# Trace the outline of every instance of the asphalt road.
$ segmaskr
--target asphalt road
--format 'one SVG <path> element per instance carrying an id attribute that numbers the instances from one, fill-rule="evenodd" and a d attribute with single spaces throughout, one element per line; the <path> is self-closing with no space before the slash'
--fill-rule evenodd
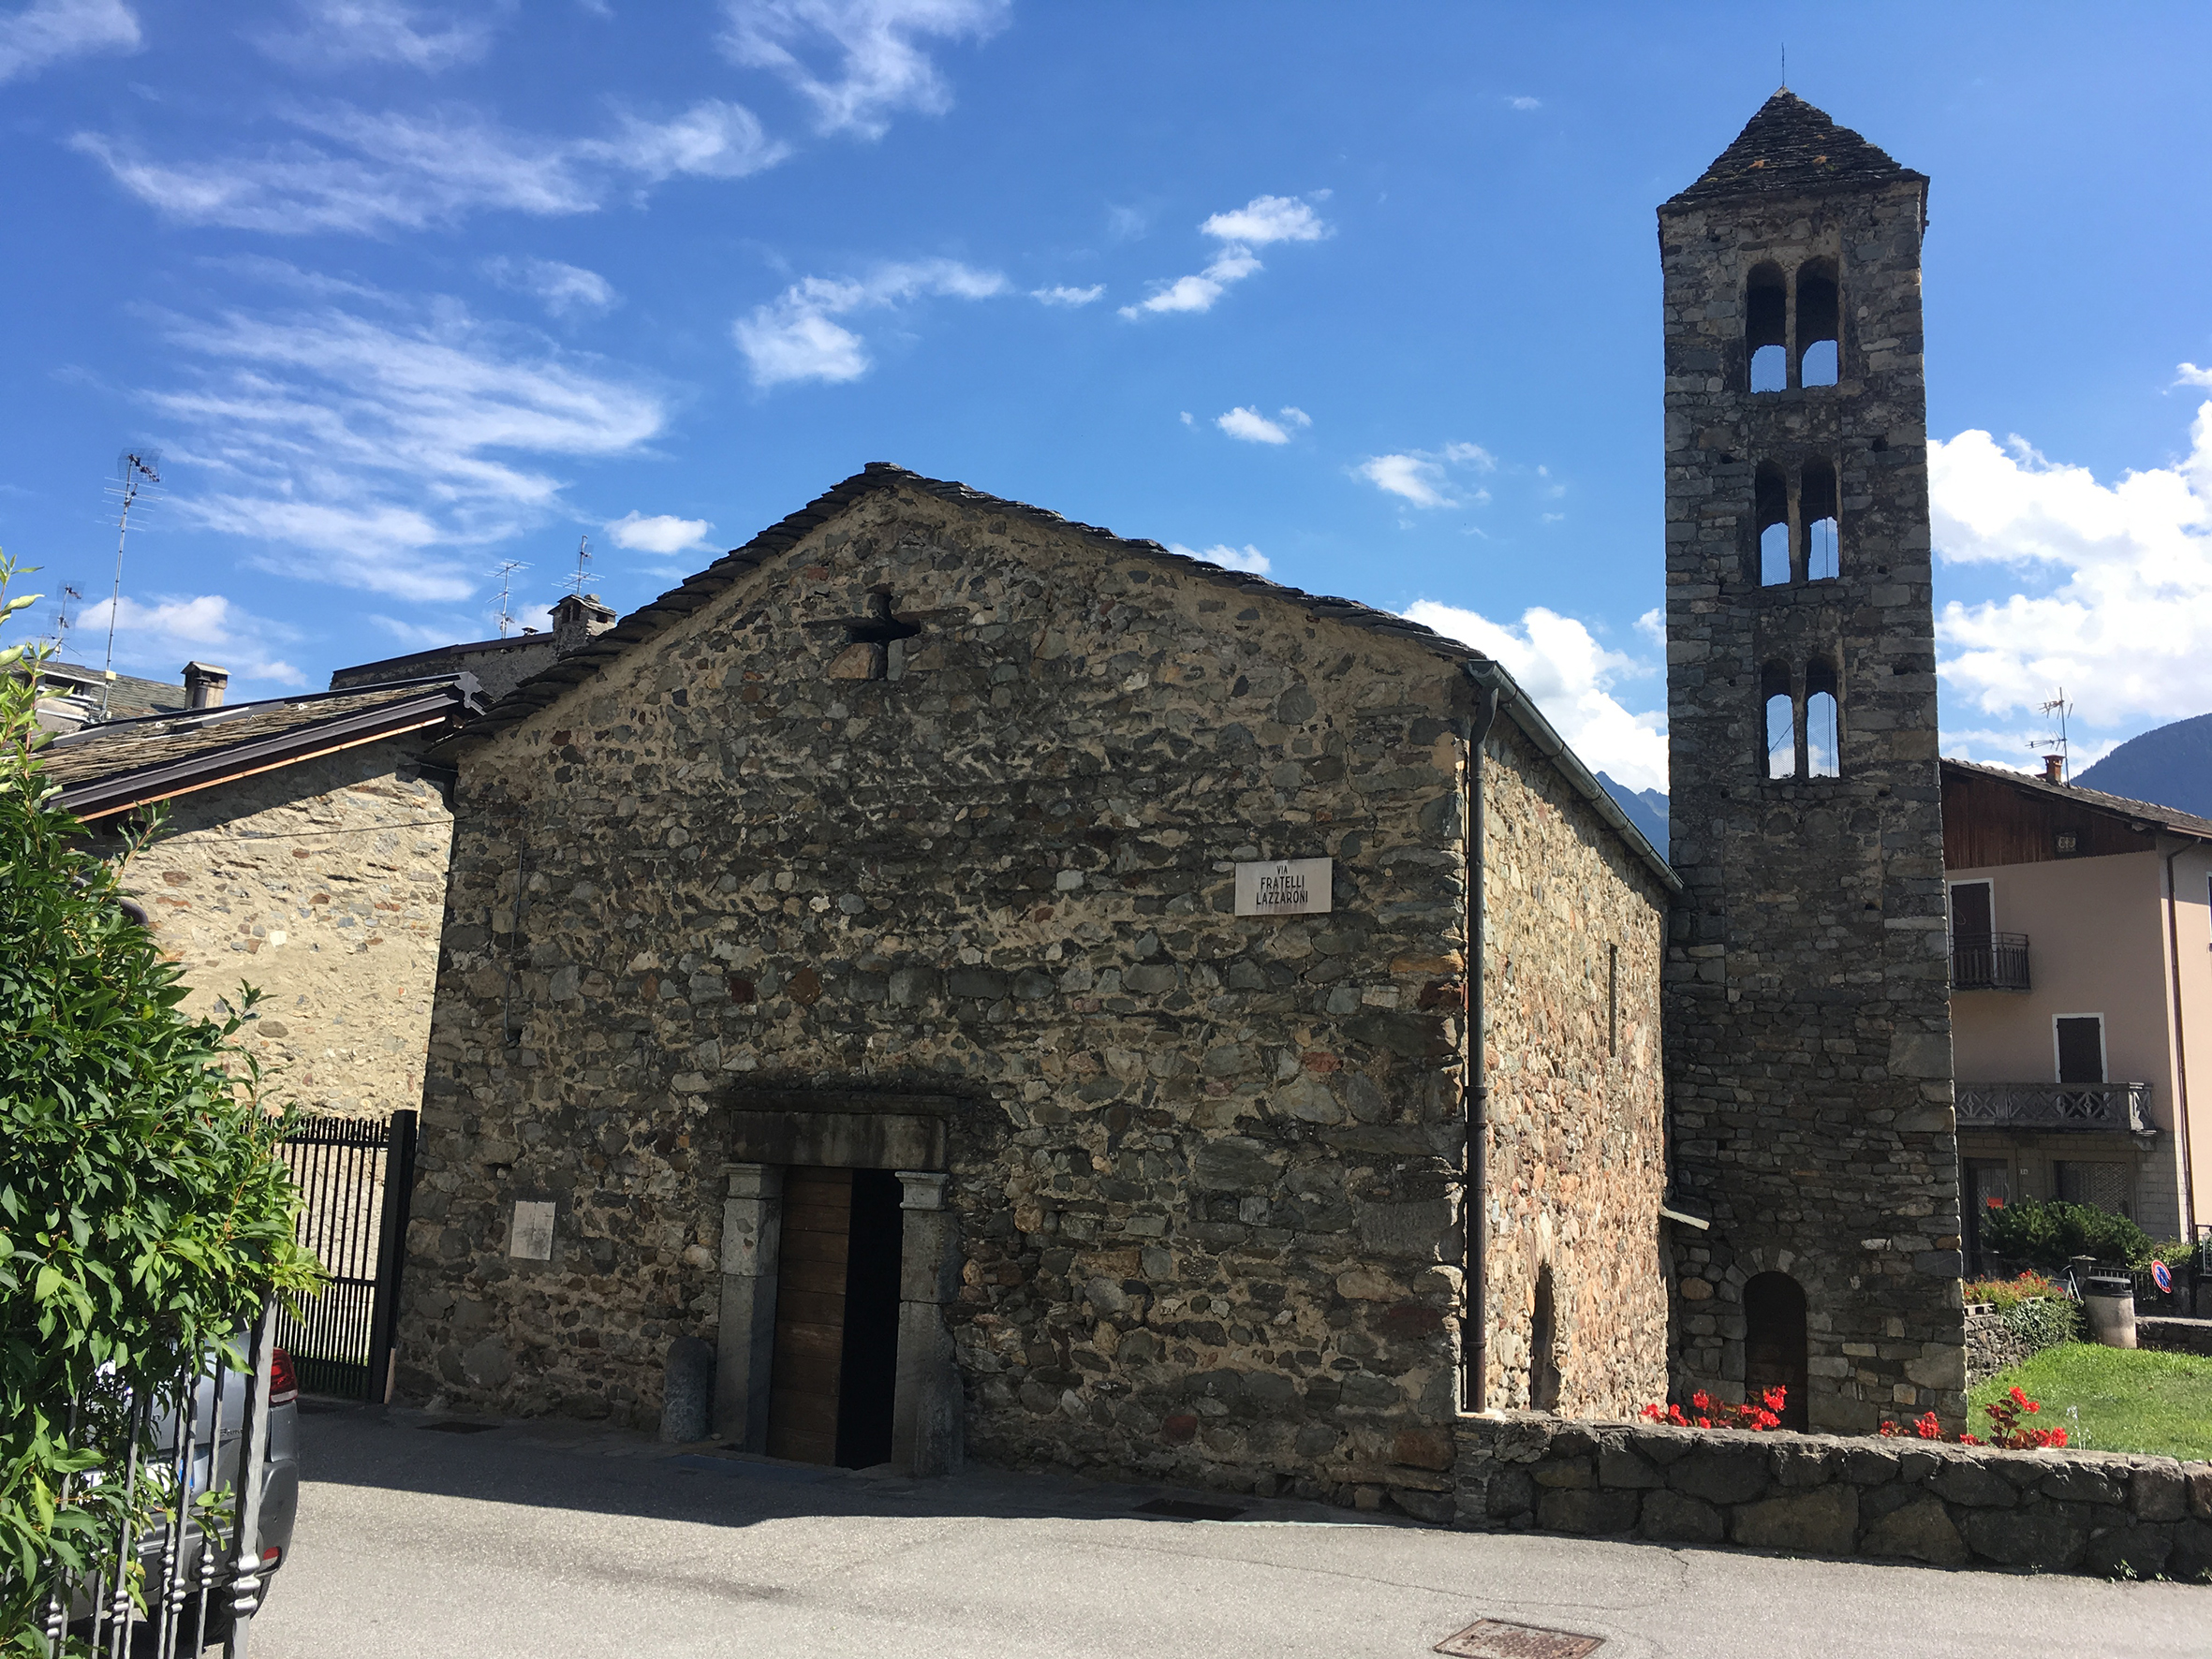
<path id="1" fill-rule="evenodd" d="M 1412 1659 L 1484 1617 L 1605 1637 L 1595 1659 L 1844 1659 L 1927 1655 L 2212 1656 L 2212 1588 L 1955 1572 L 1610 1542 L 1454 1533 L 1289 1503 L 1255 1503 L 1235 1521 L 1187 1521 L 1132 1513 L 1166 1490 L 982 1471 L 928 1483 L 686 1452 L 580 1426 L 518 1422 L 471 1435 L 428 1430 L 423 1413 L 315 1412 L 302 1421 L 304 1484 L 294 1549 L 251 1634 L 254 1659 L 357 1659 L 636 1654 L 1155 1659 L 1237 1654 Z"/>

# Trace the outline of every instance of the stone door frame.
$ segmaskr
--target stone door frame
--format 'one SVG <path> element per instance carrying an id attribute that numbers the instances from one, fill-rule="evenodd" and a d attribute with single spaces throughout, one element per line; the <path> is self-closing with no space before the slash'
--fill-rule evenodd
<path id="1" fill-rule="evenodd" d="M 785 1169 L 795 1166 L 889 1169 L 904 1188 L 896 1373 L 893 1396 L 892 1464 L 902 1475 L 931 1475 L 952 1473 L 962 1461 L 963 1395 L 945 1311 L 960 1284 L 956 1218 L 945 1204 L 951 1178 L 944 1168 L 947 1119 L 960 1103 L 949 1097 L 781 1091 L 746 1094 L 731 1101 L 730 1159 L 720 1167 L 725 1178 L 719 1338 L 713 1422 L 716 1434 L 750 1452 L 765 1453 L 772 1375 Z"/>

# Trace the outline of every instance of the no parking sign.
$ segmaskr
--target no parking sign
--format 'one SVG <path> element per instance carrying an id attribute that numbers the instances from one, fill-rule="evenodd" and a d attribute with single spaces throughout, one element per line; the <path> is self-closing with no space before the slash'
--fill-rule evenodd
<path id="1" fill-rule="evenodd" d="M 2153 1260 L 2150 1270 L 2155 1284 L 2161 1294 L 2171 1294 L 2173 1287 L 2173 1280 L 2171 1271 L 2166 1263 L 2161 1260 Z"/>

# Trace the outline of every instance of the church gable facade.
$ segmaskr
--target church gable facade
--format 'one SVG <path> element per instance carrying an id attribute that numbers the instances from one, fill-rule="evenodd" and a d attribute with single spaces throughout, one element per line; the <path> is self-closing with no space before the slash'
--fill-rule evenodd
<path id="1" fill-rule="evenodd" d="M 1665 1180 L 1658 1008 L 1670 874 L 1494 664 L 1396 617 L 1302 594 L 893 468 L 873 466 L 519 690 L 453 744 L 457 816 L 401 1339 L 401 1393 L 509 1411 L 656 1421 L 671 1344 L 694 1337 L 714 1350 L 713 1430 L 732 1446 L 819 1461 L 941 1470 L 962 1456 L 1448 1511 L 1453 1419 L 1464 1406 L 1543 1404 L 1578 1417 L 1620 1417 L 1664 1393 L 1667 1302 L 1658 1213 Z M 1469 920 L 1480 917 L 1474 995 L 1489 1041 L 1469 1049 Z"/>

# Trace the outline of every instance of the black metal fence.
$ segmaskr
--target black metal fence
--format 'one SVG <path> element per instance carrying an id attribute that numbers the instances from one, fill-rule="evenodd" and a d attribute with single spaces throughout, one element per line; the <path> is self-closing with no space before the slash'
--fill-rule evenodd
<path id="1" fill-rule="evenodd" d="M 273 1304 L 242 1337 L 247 1364 L 243 1373 L 208 1355 L 199 1377 L 170 1399 L 136 1398 L 120 1389 L 73 1403 L 71 1448 L 95 1451 L 102 1460 L 98 1468 L 64 1481 L 60 1500 L 69 1503 L 73 1485 L 121 1482 L 125 1509 L 136 1515 L 111 1548 L 75 1571 L 49 1558 L 38 1630 L 48 1655 L 88 1652 L 110 1659 L 181 1659 L 219 1644 L 228 1659 L 243 1659 L 277 1551 L 264 1549 L 263 1505 L 270 1459 L 277 1309 Z"/>
<path id="2" fill-rule="evenodd" d="M 2024 991 L 2031 989 L 2029 968 L 2029 940 L 2026 934 L 1995 932 L 1976 935 L 1954 935 L 1952 947 L 1953 990 L 1957 991 L 1992 990 Z"/>
<path id="3" fill-rule="evenodd" d="M 399 1110 L 389 1123 L 336 1117 L 312 1118 L 286 1140 L 282 1152 L 305 1198 L 298 1241 L 316 1255 L 330 1274 L 328 1285 L 307 1307 L 303 1319 L 282 1313 L 278 1341 L 292 1356 L 304 1392 L 382 1402 L 390 1395 L 391 1349 L 413 1179 L 417 1114 Z"/>

